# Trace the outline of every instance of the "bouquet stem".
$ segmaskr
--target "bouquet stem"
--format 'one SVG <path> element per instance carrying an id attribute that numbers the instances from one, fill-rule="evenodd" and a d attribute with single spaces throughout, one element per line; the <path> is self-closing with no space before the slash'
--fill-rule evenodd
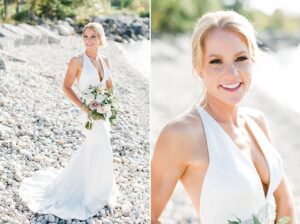
<path id="1" fill-rule="evenodd" d="M 85 125 L 85 128 L 89 130 L 91 130 L 93 125 L 93 123 L 89 121 L 87 121 Z"/>

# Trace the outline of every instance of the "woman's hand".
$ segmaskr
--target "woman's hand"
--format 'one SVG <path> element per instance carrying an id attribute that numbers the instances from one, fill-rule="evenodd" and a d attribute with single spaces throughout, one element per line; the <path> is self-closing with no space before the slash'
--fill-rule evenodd
<path id="1" fill-rule="evenodd" d="M 80 109 L 82 110 L 82 111 L 88 115 L 88 114 L 90 110 L 88 107 L 83 104 L 82 105 Z"/>

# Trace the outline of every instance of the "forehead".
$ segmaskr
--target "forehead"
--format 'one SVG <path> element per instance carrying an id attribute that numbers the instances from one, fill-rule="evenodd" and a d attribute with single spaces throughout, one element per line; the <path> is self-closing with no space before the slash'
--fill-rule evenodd
<path id="1" fill-rule="evenodd" d="M 85 29 L 84 34 L 87 35 L 96 35 L 96 33 L 94 29 L 93 28 L 89 28 L 89 27 Z"/>
<path id="2" fill-rule="evenodd" d="M 217 29 L 210 32 L 205 39 L 204 44 L 204 53 L 205 57 L 209 57 L 211 55 L 222 55 L 224 56 L 229 55 L 233 55 L 239 52 L 244 51 L 249 52 L 248 49 L 247 45 L 245 41 L 240 35 L 234 32 L 230 31 Z"/>

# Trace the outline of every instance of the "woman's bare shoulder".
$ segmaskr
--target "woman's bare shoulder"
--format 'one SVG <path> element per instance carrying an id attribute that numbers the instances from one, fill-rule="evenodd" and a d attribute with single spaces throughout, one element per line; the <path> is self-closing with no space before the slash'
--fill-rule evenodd
<path id="1" fill-rule="evenodd" d="M 70 60 L 69 64 L 73 66 L 77 66 L 81 67 L 83 62 L 83 58 L 82 54 L 78 54 L 78 55 L 73 56 Z"/>
<path id="2" fill-rule="evenodd" d="M 205 137 L 201 119 L 196 109 L 192 109 L 188 111 L 171 120 L 163 129 L 160 134 L 159 138 L 159 142 L 164 144 L 168 148 L 173 150 L 179 153 L 189 153 L 189 151 L 194 149 L 194 145 L 199 143 L 201 139 L 205 140 Z"/>
<path id="3" fill-rule="evenodd" d="M 269 128 L 268 123 L 266 117 L 263 112 L 259 110 L 254 108 L 244 107 L 243 106 L 242 110 L 244 114 L 245 114 L 253 120 L 261 129 L 269 139 L 270 141 L 271 139 L 271 137 Z"/>

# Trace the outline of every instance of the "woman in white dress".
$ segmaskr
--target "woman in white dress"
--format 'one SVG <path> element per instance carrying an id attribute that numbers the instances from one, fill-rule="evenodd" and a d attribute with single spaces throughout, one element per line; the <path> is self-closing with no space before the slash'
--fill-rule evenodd
<path id="1" fill-rule="evenodd" d="M 93 122 L 93 126 L 91 130 L 84 129 L 84 133 L 86 138 L 78 151 L 74 154 L 69 163 L 64 169 L 58 170 L 52 169 L 37 171 L 30 177 L 23 180 L 20 187 L 20 195 L 23 200 L 32 211 L 45 214 L 53 214 L 63 219 L 77 219 L 84 220 L 97 214 L 100 209 L 107 205 L 113 206 L 116 196 L 116 191 L 113 170 L 112 150 L 110 140 L 109 132 L 110 126 L 108 121 L 104 120 L 98 120 Z M 91 85 L 99 85 L 105 88 L 112 88 L 112 80 L 110 74 L 110 66 L 107 58 L 99 54 L 99 48 L 106 43 L 105 35 L 101 24 L 95 23 L 88 23 L 83 30 L 83 41 L 86 49 L 83 54 L 72 58 L 69 63 L 64 82 L 64 91 L 71 101 L 82 110 L 82 114 L 81 118 L 83 124 L 87 121 L 89 109 L 84 106 L 79 97 L 78 98 L 71 88 L 75 80 L 78 82 L 79 91 L 83 91 Z"/>
<path id="2" fill-rule="evenodd" d="M 201 224 L 227 224 L 229 220 L 235 221 L 237 216 L 243 223 L 253 223 L 253 215 L 263 224 L 276 222 L 281 218 L 287 215 L 291 219 L 289 223 L 296 224 L 296 214 L 292 194 L 283 170 L 282 162 L 279 154 L 272 146 L 269 129 L 264 115 L 256 109 L 242 108 L 238 105 L 248 91 L 252 81 L 252 68 L 257 57 L 258 49 L 253 28 L 246 18 L 232 11 L 221 11 L 213 13 L 207 13 L 201 17 L 195 27 L 192 39 L 192 62 L 195 73 L 202 79 L 205 90 L 204 98 L 200 104 L 195 106 L 189 111 L 171 121 L 161 132 L 156 143 L 152 159 L 152 170 L 151 175 L 152 188 L 152 223 L 159 223 L 159 218 L 162 212 L 171 196 L 176 184 L 180 180 L 184 186 L 198 215 Z"/>

